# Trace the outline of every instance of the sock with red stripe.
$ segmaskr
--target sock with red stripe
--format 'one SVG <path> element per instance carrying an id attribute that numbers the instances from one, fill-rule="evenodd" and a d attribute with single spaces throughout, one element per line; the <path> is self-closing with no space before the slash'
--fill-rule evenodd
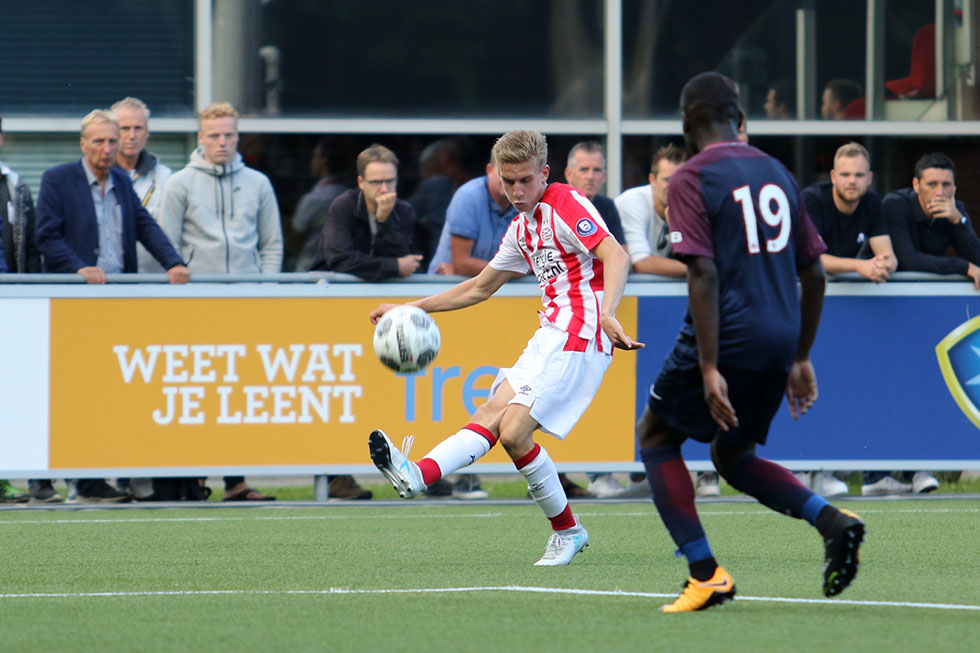
<path id="1" fill-rule="evenodd" d="M 459 469 L 471 464 L 486 454 L 496 442 L 498 438 L 490 431 L 477 423 L 470 423 L 455 434 L 447 438 L 434 447 L 418 464 L 423 476 L 423 481 L 427 486 Z"/>
<path id="2" fill-rule="evenodd" d="M 702 566 L 714 566 L 714 557 L 695 508 L 695 491 L 678 445 L 641 449 L 640 454 L 647 471 L 647 477 L 653 492 L 653 500 L 667 529 L 679 549 L 679 553 L 685 556 L 692 571 L 702 572 Z"/>
<path id="3" fill-rule="evenodd" d="M 559 479 L 556 467 L 545 449 L 535 443 L 530 452 L 514 461 L 515 466 L 527 480 L 529 493 L 551 522 L 553 530 L 562 530 L 575 527 L 575 521 L 570 510 L 564 490 Z"/>

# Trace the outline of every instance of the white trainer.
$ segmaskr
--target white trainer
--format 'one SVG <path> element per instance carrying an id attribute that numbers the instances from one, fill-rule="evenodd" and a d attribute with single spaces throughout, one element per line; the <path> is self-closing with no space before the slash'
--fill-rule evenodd
<path id="1" fill-rule="evenodd" d="M 392 484 L 397 493 L 403 498 L 408 499 L 413 498 L 426 489 L 421 472 L 417 464 L 407 458 L 414 440 L 414 436 L 407 436 L 403 441 L 403 446 L 401 451 L 395 448 L 388 436 L 382 430 L 374 430 L 369 437 L 369 447 L 372 460 L 379 470 Z"/>
<path id="2" fill-rule="evenodd" d="M 702 472 L 697 474 L 696 489 L 696 497 L 718 497 L 721 493 L 719 483 L 719 477 L 717 472 Z"/>
<path id="3" fill-rule="evenodd" d="M 630 480 L 628 487 L 624 488 L 620 497 L 623 498 L 641 498 L 652 499 L 652 490 L 646 477 L 641 480 L 635 481 Z"/>
<path id="4" fill-rule="evenodd" d="M 839 479 L 829 472 L 824 471 L 817 473 L 813 488 L 816 493 L 824 497 L 832 497 L 846 495 L 849 493 L 849 488 L 846 482 Z"/>
<path id="5" fill-rule="evenodd" d="M 912 481 L 912 491 L 917 494 L 931 492 L 939 488 L 940 483 L 930 472 L 924 471 L 919 471 L 914 474 Z"/>
<path id="6" fill-rule="evenodd" d="M 873 483 L 862 485 L 862 496 L 872 496 L 891 495 L 908 493 L 912 491 L 912 485 L 900 481 L 889 475 L 884 477 Z"/>
<path id="7" fill-rule="evenodd" d="M 609 473 L 602 473 L 588 483 L 588 490 L 598 498 L 615 498 L 623 495 L 624 487 Z"/>
<path id="8" fill-rule="evenodd" d="M 553 532 L 548 541 L 544 555 L 533 566 L 553 566 L 568 565 L 576 554 L 589 545 L 589 536 L 588 532 L 580 523 L 576 515 L 576 525 L 571 528 Z"/>

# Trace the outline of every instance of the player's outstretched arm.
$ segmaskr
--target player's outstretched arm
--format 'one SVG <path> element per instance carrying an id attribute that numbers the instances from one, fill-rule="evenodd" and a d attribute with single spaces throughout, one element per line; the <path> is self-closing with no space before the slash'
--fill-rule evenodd
<path id="1" fill-rule="evenodd" d="M 696 255 L 688 260 L 688 287 L 690 308 L 695 330 L 700 365 L 703 381 L 705 399 L 713 419 L 724 432 L 738 425 L 738 419 L 728 396 L 727 382 L 718 369 L 718 285 L 717 268 L 713 259 Z"/>
<path id="2" fill-rule="evenodd" d="M 603 264 L 603 302 L 600 308 L 600 325 L 615 347 L 626 350 L 633 350 L 645 347 L 644 343 L 638 342 L 628 336 L 616 318 L 615 313 L 622 298 L 630 268 L 630 258 L 613 237 L 606 237 L 591 251 Z"/>
<path id="3" fill-rule="evenodd" d="M 494 294 L 506 281 L 524 275 L 516 272 L 496 270 L 488 265 L 475 277 L 466 280 L 440 293 L 408 303 L 422 309 L 429 313 L 453 310 L 466 307 L 484 301 Z M 396 304 L 382 304 L 368 315 L 373 325 L 389 310 Z"/>

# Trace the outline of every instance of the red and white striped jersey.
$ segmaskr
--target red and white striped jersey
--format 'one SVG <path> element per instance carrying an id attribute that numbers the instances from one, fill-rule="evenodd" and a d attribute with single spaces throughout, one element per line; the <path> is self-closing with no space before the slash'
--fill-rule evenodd
<path id="1" fill-rule="evenodd" d="M 584 351 L 589 341 L 598 338 L 597 345 L 598 350 L 611 353 L 613 345 L 599 327 L 599 316 L 603 293 L 603 263 L 590 253 L 609 234 L 607 226 L 591 202 L 571 186 L 559 182 L 549 185 L 538 204 L 530 211 L 521 213 L 514 219 L 503 238 L 497 253 L 489 263 L 494 269 L 525 274 L 530 270 L 534 272 L 541 288 L 544 311 L 539 313 L 542 317 L 570 335 L 566 349 Z"/>

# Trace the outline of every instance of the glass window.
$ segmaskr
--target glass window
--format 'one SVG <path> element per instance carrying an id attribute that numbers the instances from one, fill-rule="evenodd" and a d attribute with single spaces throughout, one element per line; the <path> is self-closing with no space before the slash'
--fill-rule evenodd
<path id="1" fill-rule="evenodd" d="M 716 70 L 729 76 L 738 83 L 743 103 L 750 115 L 765 115 L 763 109 L 769 84 L 782 79 L 792 79 L 795 75 L 795 2 L 786 0 L 745 0 L 736 4 L 726 0 L 705 0 L 687 3 L 668 3 L 651 0 L 623 0 L 623 24 L 624 118 L 659 118 L 678 115 L 678 102 L 681 89 L 688 79 L 701 72 Z"/>
<path id="2" fill-rule="evenodd" d="M 50 114 L 82 116 L 93 108 L 105 107 L 126 96 L 137 96 L 149 105 L 155 116 L 191 114 L 193 106 L 193 0 L 148 3 L 125 0 L 87 0 L 83 2 L 65 2 L 61 0 L 18 0 L 4 3 L 0 35 L 0 106 L 5 114 Z"/>
<path id="3" fill-rule="evenodd" d="M 278 98 L 253 98 L 256 108 L 276 106 L 286 115 L 403 117 L 540 116 L 571 118 L 602 116 L 603 109 L 603 0 L 565 0 L 509 2 L 481 0 L 453 3 L 431 0 L 407 3 L 396 0 L 376 0 L 368 5 L 348 1 L 275 0 L 262 4 L 262 45 L 277 49 L 279 76 L 269 84 L 278 90 Z"/>

